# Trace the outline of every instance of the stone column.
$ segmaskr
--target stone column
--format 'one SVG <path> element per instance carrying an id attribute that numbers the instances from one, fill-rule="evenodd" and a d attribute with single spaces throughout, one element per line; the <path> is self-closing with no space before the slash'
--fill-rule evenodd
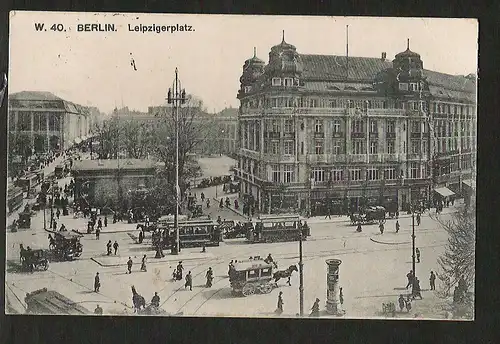
<path id="1" fill-rule="evenodd" d="M 32 147 L 31 154 L 34 150 L 34 146 L 35 148 L 34 141 L 34 112 L 32 111 L 30 111 L 30 133 L 31 147 Z"/>
<path id="2" fill-rule="evenodd" d="M 333 315 L 343 315 L 344 313 L 339 305 L 339 288 L 338 284 L 339 276 L 339 267 L 342 261 L 338 259 L 330 259 L 325 261 L 328 266 L 327 277 L 327 290 L 326 313 Z"/>
<path id="3" fill-rule="evenodd" d="M 51 151 L 50 150 L 50 142 L 49 125 L 49 118 L 50 114 L 49 113 L 45 113 L 44 116 L 45 116 L 46 126 L 46 140 L 47 152 Z"/>

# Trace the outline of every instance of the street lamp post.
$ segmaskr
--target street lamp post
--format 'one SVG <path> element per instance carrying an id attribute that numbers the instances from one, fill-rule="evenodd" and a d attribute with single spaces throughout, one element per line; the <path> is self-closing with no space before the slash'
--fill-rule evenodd
<path id="1" fill-rule="evenodd" d="M 176 233 L 176 248 L 173 254 L 178 254 L 180 251 L 180 243 L 178 223 L 179 211 L 179 200 L 180 196 L 179 183 L 179 116 L 179 107 L 186 102 L 186 94 L 185 89 L 181 89 L 181 83 L 178 77 L 178 70 L 176 67 L 175 72 L 175 79 L 173 83 L 172 88 L 169 88 L 167 100 L 168 104 L 172 104 L 175 112 L 175 125 L 176 147 L 175 190 L 176 196 L 175 209 L 174 226 Z"/>
<path id="2" fill-rule="evenodd" d="M 303 241 L 302 239 L 303 235 L 302 228 L 300 228 L 299 243 L 299 304 L 300 316 L 302 317 L 304 314 L 304 292 L 303 273 L 303 244 L 302 246 Z"/>
<path id="3" fill-rule="evenodd" d="M 415 207 L 412 205 L 411 209 L 412 213 L 412 263 L 413 279 L 417 278 L 416 277 L 416 261 L 415 250 L 416 252 L 415 243 Z"/>

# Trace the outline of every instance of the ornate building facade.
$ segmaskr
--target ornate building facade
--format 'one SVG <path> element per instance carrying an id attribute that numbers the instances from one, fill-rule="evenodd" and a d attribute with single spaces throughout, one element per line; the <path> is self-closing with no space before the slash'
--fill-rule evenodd
<path id="1" fill-rule="evenodd" d="M 238 95 L 240 101 L 239 122 L 239 157 L 236 175 L 242 181 L 240 193 L 252 196 L 261 212 L 298 211 L 315 215 L 328 211 L 340 213 L 355 209 L 364 204 L 397 205 L 399 209 L 405 209 L 414 201 L 436 200 L 461 192 L 474 178 L 476 155 L 476 75 L 454 76 L 424 69 L 420 55 L 408 49 L 396 55 L 392 62 L 387 60 L 384 52 L 380 58 L 298 54 L 296 47 L 284 40 L 270 49 L 268 65 L 255 55 L 244 63 Z"/>
<path id="2" fill-rule="evenodd" d="M 15 142 L 17 138 L 23 136 L 30 142 L 30 146 L 37 152 L 43 152 L 63 150 L 70 148 L 72 145 L 80 143 L 89 136 L 94 122 L 98 120 L 99 114 L 98 109 L 85 107 L 62 99 L 49 92 L 38 92 L 24 91 L 9 95 L 9 133 L 11 142 Z"/>

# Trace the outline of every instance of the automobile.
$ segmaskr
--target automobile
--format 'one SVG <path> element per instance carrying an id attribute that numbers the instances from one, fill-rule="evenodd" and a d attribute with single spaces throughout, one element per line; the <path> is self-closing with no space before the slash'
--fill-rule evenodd
<path id="1" fill-rule="evenodd" d="M 31 211 L 26 211 L 19 213 L 19 218 L 17 222 L 18 229 L 19 228 L 29 229 L 31 225 Z"/>
<path id="2" fill-rule="evenodd" d="M 83 235 L 72 232 L 64 231 L 62 232 L 54 232 L 53 244 L 49 246 L 54 256 L 55 257 L 61 260 L 69 261 L 73 260 L 78 257 L 80 257 L 83 251 L 83 246 L 80 242 L 80 239 Z"/>
<path id="3" fill-rule="evenodd" d="M 26 250 L 26 249 L 21 252 L 21 258 L 22 266 L 23 270 L 27 271 L 32 269 L 41 270 L 47 270 L 49 266 L 49 262 L 47 256 L 47 251 L 42 249 L 34 249 Z"/>

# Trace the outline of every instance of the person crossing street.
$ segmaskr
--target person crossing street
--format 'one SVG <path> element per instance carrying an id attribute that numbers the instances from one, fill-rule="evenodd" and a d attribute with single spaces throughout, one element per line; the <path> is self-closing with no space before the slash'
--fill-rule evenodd
<path id="1" fill-rule="evenodd" d="M 107 254 L 108 256 L 111 255 L 112 249 L 112 245 L 111 240 L 109 240 L 106 246 L 107 248 Z"/>
<path id="2" fill-rule="evenodd" d="M 400 225 L 398 220 L 397 220 L 395 225 L 396 233 L 398 233 L 400 229 Z"/>
<path id="3" fill-rule="evenodd" d="M 116 239 L 113 245 L 114 251 L 115 256 L 117 253 L 117 251 L 119 247 L 118 241 L 117 243 Z"/>
<path id="4" fill-rule="evenodd" d="M 281 315 L 283 312 L 283 306 L 284 304 L 282 296 L 283 292 L 281 290 L 279 293 L 277 305 L 277 308 L 275 312 L 277 315 Z"/>
<path id="5" fill-rule="evenodd" d="M 133 262 L 130 256 L 127 262 L 127 269 L 129 270 L 127 270 L 130 275 L 131 273 Z"/>
<path id="6" fill-rule="evenodd" d="M 211 267 L 210 266 L 206 274 L 206 287 L 208 288 L 212 287 L 213 275 L 213 271 Z"/>
<path id="7" fill-rule="evenodd" d="M 420 252 L 419 248 L 416 248 L 416 255 L 417 263 L 420 263 Z"/>
<path id="8" fill-rule="evenodd" d="M 185 290 L 188 286 L 190 289 L 191 292 L 192 290 L 192 278 L 191 271 L 189 271 L 185 278 Z"/>
<path id="9" fill-rule="evenodd" d="M 311 309 L 310 317 L 319 317 L 319 298 L 316 298 L 316 300 L 313 305 Z"/>
<path id="10" fill-rule="evenodd" d="M 160 306 L 160 297 L 159 297 L 157 292 L 156 291 L 151 301 L 151 305 L 154 307 L 159 308 Z"/>
<path id="11" fill-rule="evenodd" d="M 431 271 L 429 279 L 430 286 L 430 290 L 435 290 L 435 284 L 436 276 L 434 272 L 432 271 Z"/>
<path id="12" fill-rule="evenodd" d="M 95 276 L 94 283 L 94 292 L 99 292 L 100 286 L 101 286 L 100 281 L 99 272 L 97 272 Z"/>
<path id="13" fill-rule="evenodd" d="M 142 271 L 146 272 L 147 270 L 146 265 L 146 261 L 147 259 L 145 254 L 142 259 L 141 270 Z"/>

